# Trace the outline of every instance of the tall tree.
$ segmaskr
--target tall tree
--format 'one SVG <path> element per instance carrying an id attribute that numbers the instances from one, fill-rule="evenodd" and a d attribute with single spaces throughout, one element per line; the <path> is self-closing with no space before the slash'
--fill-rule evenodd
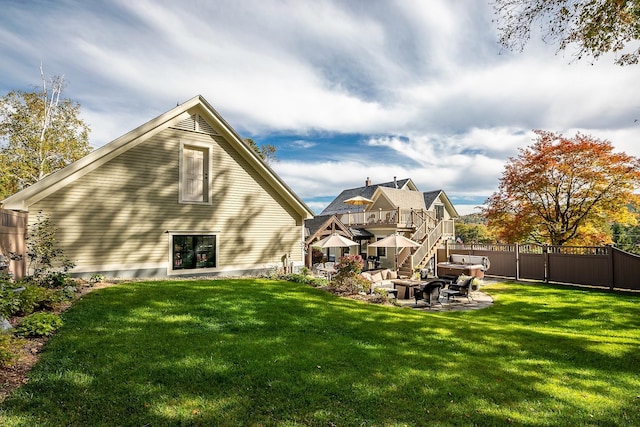
<path id="1" fill-rule="evenodd" d="M 259 146 L 257 144 L 252 138 L 245 138 L 244 140 L 250 147 L 254 149 L 263 160 L 268 164 L 273 161 L 277 160 L 276 155 L 276 147 L 270 144 L 263 144 Z"/>
<path id="2" fill-rule="evenodd" d="M 636 42 L 640 39 L 640 0 L 495 0 L 494 7 L 496 13 L 501 44 L 510 49 L 522 50 L 525 44 L 529 41 L 534 25 L 539 23 L 542 39 L 546 41 L 559 44 L 559 50 L 564 50 L 570 45 L 577 46 L 577 59 L 587 55 L 596 59 L 609 51 L 617 54 L 615 62 L 620 65 L 637 64 L 640 56 L 640 48 Z"/>
<path id="3" fill-rule="evenodd" d="M 64 76 L 57 76 L 47 80 L 41 67 L 42 86 L 30 92 L 15 90 L 0 98 L 0 200 L 32 184 L 53 172 L 88 154 L 91 150 L 88 140 L 89 126 L 79 117 L 80 105 L 68 99 L 60 98 L 64 87 Z"/>
<path id="4" fill-rule="evenodd" d="M 602 244 L 611 242 L 610 225 L 615 222 L 623 224 L 634 222 L 635 217 L 628 209 L 630 201 L 635 198 L 634 190 L 640 186 L 640 163 L 637 158 L 621 153 L 614 153 L 612 143 L 578 133 L 575 137 L 569 138 L 551 132 L 535 131 L 537 137 L 531 146 L 521 150 L 518 157 L 509 159 L 499 183 L 499 190 L 490 196 L 483 211 L 492 232 L 502 240 L 510 243 L 523 240 L 555 245 L 572 244 Z"/>

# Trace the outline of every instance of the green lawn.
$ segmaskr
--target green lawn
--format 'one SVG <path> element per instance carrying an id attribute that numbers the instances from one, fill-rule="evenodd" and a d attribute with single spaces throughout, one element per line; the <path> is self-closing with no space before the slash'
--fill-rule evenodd
<path id="1" fill-rule="evenodd" d="M 0 407 L 0 426 L 173 426 L 186 425 L 221 426 L 447 426 L 451 425 L 600 426 L 640 426 L 640 296 L 507 283 L 484 287 L 495 299 L 494 307 L 476 311 L 432 313 L 342 299 L 305 285 L 269 280 L 158 281 L 124 284 L 90 293 L 64 314 L 65 326 L 47 343 L 27 385 L 14 392 Z"/>

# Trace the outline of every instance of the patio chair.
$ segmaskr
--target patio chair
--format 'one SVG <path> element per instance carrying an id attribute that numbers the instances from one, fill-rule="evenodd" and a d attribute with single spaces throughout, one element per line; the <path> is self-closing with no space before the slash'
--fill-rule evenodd
<path id="1" fill-rule="evenodd" d="M 442 290 L 442 294 L 446 296 L 448 301 L 452 297 L 462 296 L 466 297 L 469 302 L 472 300 L 471 295 L 471 290 L 473 282 L 475 278 L 473 276 L 468 278 L 461 282 L 461 281 L 454 283 L 449 284 L 448 288 Z"/>
<path id="2" fill-rule="evenodd" d="M 440 299 L 441 290 L 445 285 L 444 281 L 435 280 L 420 286 L 414 289 L 414 296 L 417 304 L 419 300 L 424 300 L 428 304 L 430 308 L 432 307 L 434 302 L 441 304 Z"/>
<path id="3" fill-rule="evenodd" d="M 324 266 L 323 265 L 322 263 L 314 263 L 312 267 L 312 271 L 315 276 L 323 277 L 327 275 L 320 269 Z"/>

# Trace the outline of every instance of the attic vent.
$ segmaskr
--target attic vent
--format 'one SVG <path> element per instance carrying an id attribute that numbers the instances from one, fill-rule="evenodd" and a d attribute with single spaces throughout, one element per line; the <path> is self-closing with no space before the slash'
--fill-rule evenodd
<path id="1" fill-rule="evenodd" d="M 204 118 L 198 115 L 196 115 L 197 120 L 196 123 L 196 131 L 212 135 L 216 135 L 218 134 L 209 124 Z"/>
<path id="2" fill-rule="evenodd" d="M 219 135 L 209 124 L 204 118 L 197 114 L 195 114 L 173 126 L 174 128 L 187 131 L 192 131 L 204 133 L 211 135 Z"/>

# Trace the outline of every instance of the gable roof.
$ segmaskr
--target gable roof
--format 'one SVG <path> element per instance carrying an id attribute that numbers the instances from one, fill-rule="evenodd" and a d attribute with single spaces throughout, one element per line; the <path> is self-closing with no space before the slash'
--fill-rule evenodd
<path id="1" fill-rule="evenodd" d="M 32 185 L 5 199 L 1 203 L 4 208 L 14 210 L 27 211 L 31 205 L 48 196 L 79 178 L 96 169 L 110 160 L 133 148 L 163 130 L 171 126 L 179 126 L 183 122 L 196 114 L 205 119 L 203 123 L 207 125 L 213 124 L 215 131 L 231 143 L 238 152 L 284 199 L 290 206 L 304 218 L 309 218 L 314 215 L 311 210 L 257 154 L 202 96 L 198 95 L 94 151 L 88 155 L 49 175 Z"/>
<path id="2" fill-rule="evenodd" d="M 376 190 L 380 187 L 394 188 L 409 190 L 418 190 L 410 179 L 403 179 L 384 183 L 365 186 L 344 190 L 319 214 L 321 215 L 345 213 L 349 211 L 354 212 L 357 208 L 356 206 L 344 203 L 344 201 L 356 196 L 360 196 L 371 199 Z"/>
<path id="3" fill-rule="evenodd" d="M 395 208 L 408 209 L 425 209 L 425 200 L 422 192 L 415 191 L 410 191 L 392 188 L 380 187 L 375 192 L 382 194 Z"/>
<path id="4" fill-rule="evenodd" d="M 423 193 L 425 205 L 427 210 L 431 210 L 434 203 L 438 198 L 441 198 L 447 210 L 452 218 L 457 218 L 460 216 L 452 203 L 446 194 L 443 190 L 436 190 L 432 191 Z"/>
<path id="5" fill-rule="evenodd" d="M 424 197 L 424 201 L 426 209 L 430 209 L 435 201 L 442 192 L 442 190 L 434 190 L 436 191 L 425 192 L 423 193 Z"/>
<path id="6" fill-rule="evenodd" d="M 304 221 L 305 227 L 305 241 L 309 243 L 335 232 L 342 234 L 348 237 L 352 237 L 352 231 L 345 225 L 334 215 L 321 215 Z"/>

